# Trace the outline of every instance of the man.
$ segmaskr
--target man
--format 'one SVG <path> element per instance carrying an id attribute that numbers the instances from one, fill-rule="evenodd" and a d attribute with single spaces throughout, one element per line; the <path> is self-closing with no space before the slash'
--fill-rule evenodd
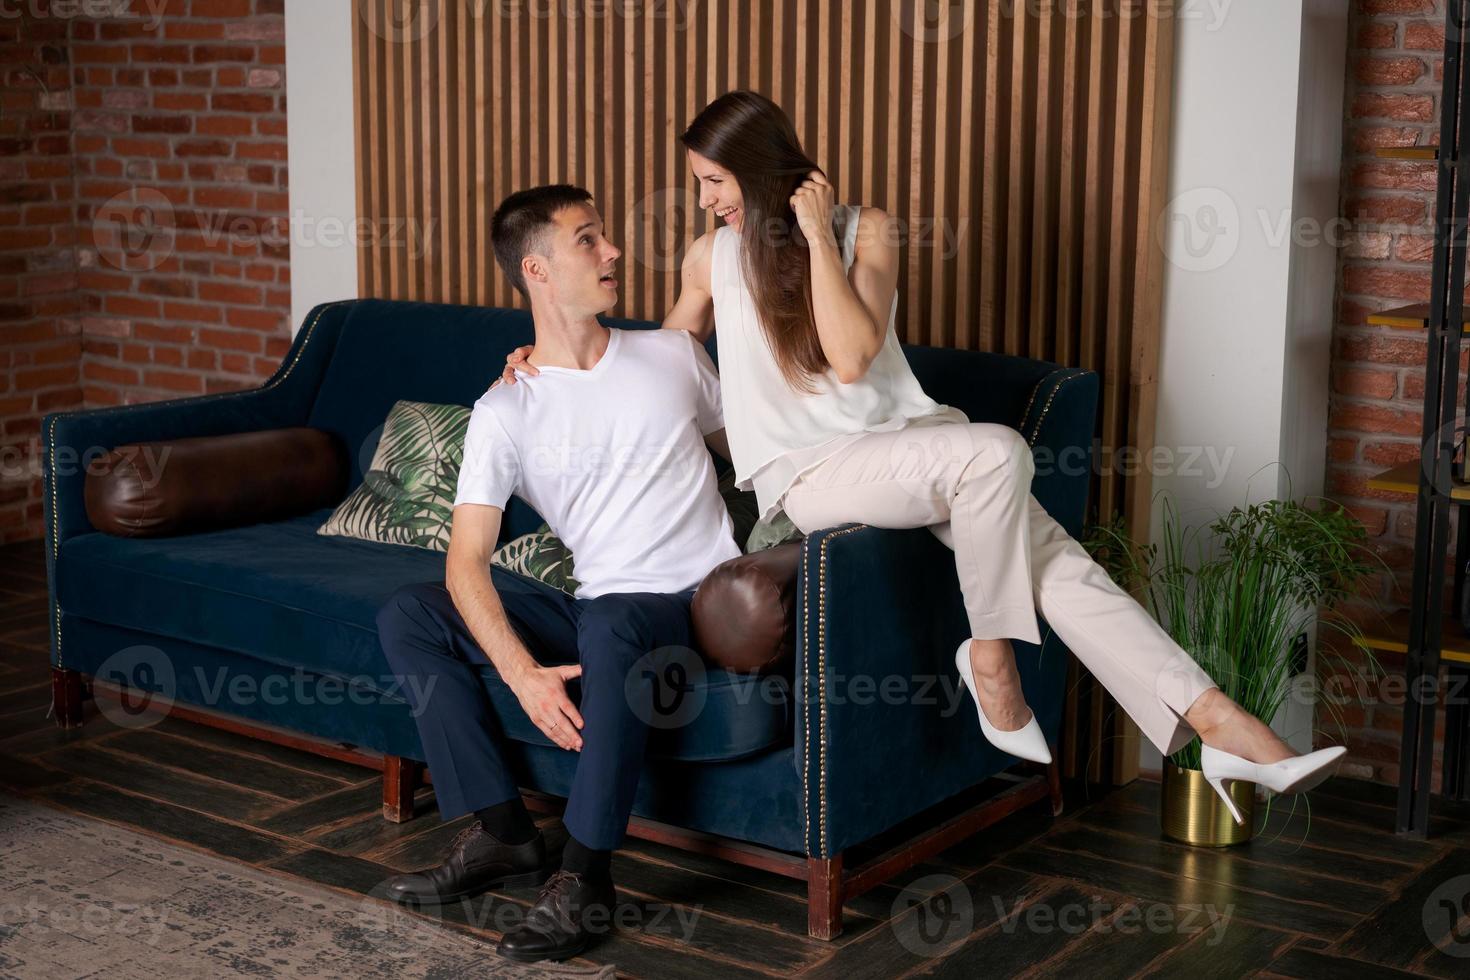
<path id="1" fill-rule="evenodd" d="M 546 881 L 524 922 L 501 939 L 499 954 L 522 962 L 580 954 L 616 903 L 609 861 L 626 830 L 647 737 L 646 714 L 638 711 L 630 669 L 653 650 L 691 644 L 690 605 L 695 588 L 712 568 L 739 553 L 706 445 L 727 458 L 717 377 L 706 351 L 683 330 L 607 330 L 595 318 L 616 304 L 618 249 L 607 240 L 588 192 L 559 184 L 512 194 L 493 215 L 491 234 L 497 261 L 514 286 L 529 299 L 537 338 L 532 361 L 541 373 L 489 389 L 472 409 L 456 497 L 444 582 L 400 589 L 378 614 L 379 634 L 386 656 L 409 690 L 433 692 L 415 713 L 443 820 L 474 812 L 478 819 L 456 838 L 441 866 L 391 880 L 390 894 L 405 902 L 442 903 L 489 889 Z M 564 819 L 569 836 L 559 869 L 549 867 L 545 846 L 506 766 L 499 727 L 478 672 L 491 664 L 534 724 L 560 749 L 579 753 Z M 572 551 L 578 588 L 575 597 L 491 566 L 506 502 L 513 493 L 530 503 Z M 565 683 L 580 676 L 580 704 L 570 700 Z"/>

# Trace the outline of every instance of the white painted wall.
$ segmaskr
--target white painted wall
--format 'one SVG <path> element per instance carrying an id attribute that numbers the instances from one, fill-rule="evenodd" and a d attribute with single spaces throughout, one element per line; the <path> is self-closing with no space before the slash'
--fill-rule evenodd
<path id="1" fill-rule="evenodd" d="M 1186 523 L 1205 524 L 1232 507 L 1278 498 L 1319 495 L 1324 482 L 1331 333 L 1334 315 L 1337 226 L 1348 5 L 1340 0 L 1275 0 L 1227 4 L 1221 17 L 1181 17 L 1178 23 L 1166 248 L 1170 261 L 1166 264 L 1156 440 L 1183 463 L 1194 446 L 1208 450 L 1195 466 L 1155 473 L 1154 541 L 1164 523 L 1159 491 L 1172 494 Z M 1310 744 L 1311 711 L 1299 706 L 1274 720 L 1276 729 L 1299 749 Z M 1160 754 L 1147 742 L 1142 746 L 1141 767 L 1158 770 Z"/>
<path id="2" fill-rule="evenodd" d="M 352 234 L 356 218 L 352 64 L 352 17 L 350 0 L 285 0 L 289 193 L 290 220 L 291 314 L 293 332 L 299 329 L 307 313 L 316 303 L 358 296 L 358 251 Z"/>

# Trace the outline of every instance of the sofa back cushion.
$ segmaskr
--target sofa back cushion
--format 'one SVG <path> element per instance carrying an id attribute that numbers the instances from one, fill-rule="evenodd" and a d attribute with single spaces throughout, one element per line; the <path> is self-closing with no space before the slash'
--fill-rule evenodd
<path id="1" fill-rule="evenodd" d="M 972 422 L 1000 423 L 1021 430 L 1028 438 L 1032 437 L 1038 414 L 1047 407 L 1033 399 L 1039 382 L 1058 366 L 1053 363 L 989 351 L 976 351 L 937 347 L 904 345 L 905 354 L 924 392 L 938 402 L 961 409 Z M 1026 406 L 1026 419 L 1015 416 L 1015 406 Z"/>
<path id="2" fill-rule="evenodd" d="M 530 313 L 514 309 L 372 299 L 355 301 L 344 323 L 307 424 L 339 435 L 350 454 L 348 493 L 360 484 L 370 464 L 389 410 L 398 400 L 470 405 L 501 375 L 506 356 L 517 347 L 534 342 Z M 937 401 L 960 408 L 974 422 L 1000 422 L 1020 429 L 1030 437 L 1046 405 L 1028 403 L 1039 381 L 1057 365 L 995 353 L 904 345 L 904 350 L 923 389 Z M 502 531 L 502 541 L 534 531 L 544 520 L 519 498 L 511 498 Z M 605 317 L 603 322 L 616 328 L 657 329 L 656 322 Z M 1027 405 L 1027 419 L 1010 418 L 1016 404 Z M 717 364 L 716 338 L 706 344 Z"/>

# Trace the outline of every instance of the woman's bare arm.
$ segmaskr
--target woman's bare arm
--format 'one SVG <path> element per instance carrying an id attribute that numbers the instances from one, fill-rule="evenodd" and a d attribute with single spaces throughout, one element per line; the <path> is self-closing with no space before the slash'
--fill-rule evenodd
<path id="1" fill-rule="evenodd" d="M 833 189 L 817 171 L 794 195 L 794 204 L 811 252 L 813 318 L 823 352 L 840 383 L 849 384 L 861 379 L 882 348 L 898 278 L 898 251 L 891 218 L 878 208 L 862 208 L 859 214 L 854 261 L 847 271 L 831 229 Z"/>
<path id="2" fill-rule="evenodd" d="M 662 328 L 686 330 L 702 343 L 707 341 L 715 329 L 710 267 L 714 233 L 710 232 L 697 239 L 687 251 L 682 263 L 679 295 L 673 307 L 662 320 Z"/>

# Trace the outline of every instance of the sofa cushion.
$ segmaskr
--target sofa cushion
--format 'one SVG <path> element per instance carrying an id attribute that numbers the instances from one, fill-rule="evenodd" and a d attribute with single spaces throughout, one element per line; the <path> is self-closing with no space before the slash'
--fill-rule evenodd
<path id="1" fill-rule="evenodd" d="M 286 668 L 358 679 L 381 691 L 395 692 L 389 666 L 380 649 L 375 624 L 377 611 L 402 584 L 443 580 L 444 555 L 428 550 L 315 534 L 330 511 L 323 509 L 292 520 L 179 537 L 131 540 L 96 532 L 66 540 L 56 567 L 57 602 L 68 615 L 244 654 Z M 740 758 L 792 740 L 787 678 L 740 678 L 712 668 L 699 680 L 705 707 L 686 727 L 653 733 L 649 752 L 661 757 L 697 761 Z M 542 740 L 491 668 L 481 671 L 508 734 L 522 741 Z"/>
<path id="2" fill-rule="evenodd" d="M 574 576 L 573 556 L 564 543 L 552 533 L 549 527 L 544 524 L 535 531 L 516 538 L 500 546 L 492 556 L 492 562 L 520 575 L 542 583 L 574 597 L 579 584 Z"/>
<path id="3" fill-rule="evenodd" d="M 340 503 L 317 533 L 419 547 L 447 553 L 457 481 L 463 458 L 465 436 L 471 413 L 467 407 L 400 400 L 389 411 L 365 480 Z"/>
<path id="4" fill-rule="evenodd" d="M 100 534 L 81 535 L 64 543 L 57 566 L 57 600 L 64 611 L 104 623 L 148 631 L 259 657 L 284 666 L 343 675 L 382 675 L 388 672 L 374 629 L 376 611 L 401 583 L 443 579 L 444 555 L 426 550 L 315 534 L 329 511 L 321 509 L 291 520 L 171 538 L 128 540 Z"/>

